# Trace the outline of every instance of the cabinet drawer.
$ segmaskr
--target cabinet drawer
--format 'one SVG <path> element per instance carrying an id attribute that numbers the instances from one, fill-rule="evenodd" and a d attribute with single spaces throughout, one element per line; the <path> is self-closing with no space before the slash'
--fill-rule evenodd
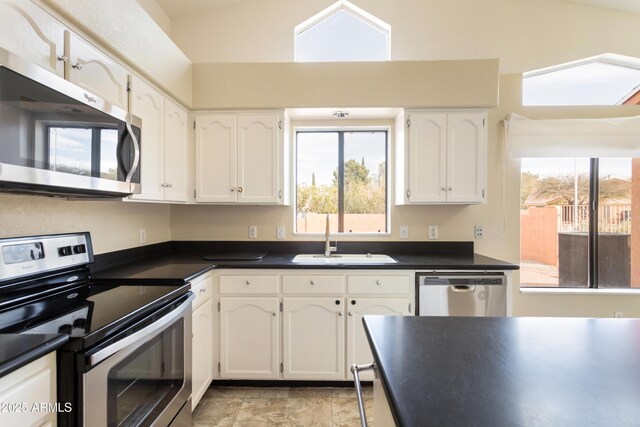
<path id="1" fill-rule="evenodd" d="M 398 275 L 349 275 L 347 281 L 348 285 L 347 289 L 349 294 L 410 294 L 413 283 L 412 278 L 408 276 Z"/>
<path id="2" fill-rule="evenodd" d="M 345 289 L 345 278 L 341 275 L 333 275 L 329 276 L 321 275 L 285 275 L 283 278 L 283 294 L 343 294 Z"/>
<path id="3" fill-rule="evenodd" d="M 212 278 L 210 275 L 205 276 L 207 277 L 195 279 L 192 283 L 191 289 L 195 296 L 195 298 L 192 304 L 193 309 L 197 308 L 198 306 L 206 301 L 211 298 L 213 289 Z"/>
<path id="4" fill-rule="evenodd" d="M 278 276 L 274 275 L 263 276 L 253 275 L 228 275 L 224 276 L 220 276 L 220 294 L 273 294 L 278 292 Z"/>

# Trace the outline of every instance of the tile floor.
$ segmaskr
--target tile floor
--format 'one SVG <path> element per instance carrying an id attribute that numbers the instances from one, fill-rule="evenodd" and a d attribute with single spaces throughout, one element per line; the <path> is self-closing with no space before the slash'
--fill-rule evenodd
<path id="1" fill-rule="evenodd" d="M 321 426 L 326 427 L 360 427 L 357 399 L 354 388 L 322 388 L 318 387 L 308 388 L 287 388 L 273 387 L 263 388 L 241 387 L 210 387 L 201 400 L 193 413 L 193 427 L 227 426 L 242 427 L 282 426 L 291 427 Z M 373 395 L 371 387 L 363 387 L 363 396 L 369 425 L 373 426 Z"/>

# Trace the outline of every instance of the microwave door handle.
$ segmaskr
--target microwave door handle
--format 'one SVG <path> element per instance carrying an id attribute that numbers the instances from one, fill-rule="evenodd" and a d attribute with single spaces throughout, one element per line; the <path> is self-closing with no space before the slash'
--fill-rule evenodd
<path id="1" fill-rule="evenodd" d="M 140 162 L 140 146 L 137 138 L 133 130 L 129 119 L 127 117 L 126 123 L 126 127 L 131 139 L 134 146 L 134 159 L 131 168 L 127 174 L 125 180 L 126 183 L 130 183 L 133 177 L 139 166 Z"/>

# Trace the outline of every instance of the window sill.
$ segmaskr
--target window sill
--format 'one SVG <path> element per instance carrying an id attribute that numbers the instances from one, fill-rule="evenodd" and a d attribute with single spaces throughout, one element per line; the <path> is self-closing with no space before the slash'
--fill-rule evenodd
<path id="1" fill-rule="evenodd" d="M 578 288 L 536 288 L 528 287 L 530 288 L 520 287 L 520 293 L 525 294 L 567 295 L 627 295 L 640 296 L 640 288 L 610 288 L 600 289 Z"/>

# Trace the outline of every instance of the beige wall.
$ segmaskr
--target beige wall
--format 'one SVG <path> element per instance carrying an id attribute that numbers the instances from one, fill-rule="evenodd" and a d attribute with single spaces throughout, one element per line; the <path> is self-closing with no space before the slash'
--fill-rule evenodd
<path id="1" fill-rule="evenodd" d="M 498 103 L 498 59 L 463 61 L 409 61 L 375 62 L 309 63 L 243 63 L 231 64 L 215 63 L 194 65 L 194 86 L 199 89 L 194 92 L 193 109 L 237 109 L 316 107 L 340 108 L 357 107 L 403 107 L 408 108 L 431 107 L 493 107 Z"/>
<path id="2" fill-rule="evenodd" d="M 116 201 L 67 201 L 67 199 L 36 196 L 0 194 L 0 237 L 5 237 L 87 231 L 91 232 L 95 253 L 102 253 L 139 246 L 139 229 L 146 229 L 147 245 L 170 240 L 170 207 L 166 205 L 148 204 Z"/>
<path id="3" fill-rule="evenodd" d="M 169 37 L 135 0 L 113 0 L 105 1 L 83 0 L 41 0 L 48 6 L 62 16 L 132 68 L 152 81 L 187 107 L 191 107 L 192 95 L 192 67 L 191 62 Z"/>
<path id="4" fill-rule="evenodd" d="M 391 1 L 371 0 L 351 0 L 356 5 L 391 25 L 391 60 L 430 60 L 500 58 L 501 73 L 522 72 L 607 52 L 640 56 L 640 16 L 553 0 L 395 0 Z M 333 3 L 334 0 L 251 0 L 206 12 L 199 12 L 175 18 L 172 23 L 172 38 L 194 63 L 224 62 L 263 62 L 292 61 L 294 49 L 294 27 Z"/>

